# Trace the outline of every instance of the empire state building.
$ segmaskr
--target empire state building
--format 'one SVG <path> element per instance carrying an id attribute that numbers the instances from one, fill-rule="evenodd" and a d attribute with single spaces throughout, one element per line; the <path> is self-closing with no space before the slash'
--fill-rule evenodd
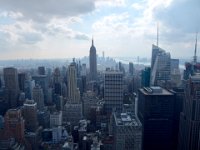
<path id="1" fill-rule="evenodd" d="M 97 74 L 97 60 L 96 53 L 96 49 L 94 45 L 93 38 L 92 40 L 92 44 L 90 48 L 90 79 L 92 80 L 96 80 Z"/>

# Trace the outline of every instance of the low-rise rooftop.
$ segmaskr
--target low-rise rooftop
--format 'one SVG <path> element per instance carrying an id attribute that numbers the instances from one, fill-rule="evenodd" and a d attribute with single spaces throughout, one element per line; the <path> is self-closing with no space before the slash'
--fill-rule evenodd
<path id="1" fill-rule="evenodd" d="M 115 112 L 114 116 L 115 120 L 117 126 L 141 126 L 141 124 L 139 120 L 131 113 L 126 113 L 116 114 Z"/>
<path id="2" fill-rule="evenodd" d="M 140 89 L 139 89 L 143 94 L 148 95 L 173 95 L 173 93 L 161 87 L 157 86 L 153 86 L 149 87 L 144 87 Z"/>

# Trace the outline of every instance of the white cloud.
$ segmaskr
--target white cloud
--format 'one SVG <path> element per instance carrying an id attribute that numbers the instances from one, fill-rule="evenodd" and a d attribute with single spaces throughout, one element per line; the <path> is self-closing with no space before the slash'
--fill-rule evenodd
<path id="1" fill-rule="evenodd" d="M 4 11 L 0 13 L 0 17 L 8 17 L 14 19 L 19 19 L 23 17 L 23 14 L 19 12 L 5 11 Z"/>
<path id="2" fill-rule="evenodd" d="M 200 30 L 199 25 L 200 27 L 200 1 L 198 0 L 191 0 L 193 1 L 187 0 L 174 0 L 171 4 L 170 6 L 165 9 L 161 8 L 157 10 L 154 14 L 155 18 L 158 19 L 164 23 L 162 24 L 164 24 L 170 28 L 178 29 L 185 33 L 194 33 L 198 30 Z"/>
<path id="3" fill-rule="evenodd" d="M 128 28 L 128 21 L 130 20 L 128 20 L 130 16 L 129 15 L 127 12 L 125 12 L 121 14 L 112 14 L 108 16 L 106 16 L 99 20 L 95 22 L 92 26 L 92 28 L 93 28 L 95 32 L 102 32 L 109 33 L 113 32 L 111 33 L 116 33 L 121 31 L 122 32 L 126 32 L 126 31 L 122 29 L 125 29 L 127 26 Z"/>
<path id="4" fill-rule="evenodd" d="M 20 42 L 21 42 L 25 44 L 35 44 L 43 40 L 43 38 L 41 34 L 37 32 L 24 32 L 26 33 L 21 33 L 19 38 Z"/>
<path id="5" fill-rule="evenodd" d="M 180 51 L 173 51 L 173 49 L 181 49 L 182 54 L 186 54 L 188 48 L 193 49 L 192 45 L 194 40 L 192 32 L 196 32 L 196 26 L 199 26 L 200 17 L 199 0 L 143 0 L 134 2 L 130 0 L 83 0 L 85 1 L 75 0 L 71 1 L 65 0 L 61 0 L 57 1 L 53 0 L 0 0 L 0 17 L 2 18 L 0 26 L 0 48 L 12 51 L 17 50 L 25 55 L 26 55 L 28 50 L 34 50 L 35 56 L 39 55 L 44 56 L 48 51 L 48 57 L 53 56 L 55 52 L 60 51 L 60 56 L 66 55 L 66 53 L 75 57 L 77 52 L 80 52 L 80 55 L 87 55 L 90 44 L 87 40 L 93 35 L 94 35 L 97 52 L 107 50 L 106 54 L 113 56 L 114 55 L 144 55 L 150 58 L 151 48 L 151 44 L 156 42 L 156 26 L 159 21 L 160 29 L 160 42 L 164 49 L 169 49 L 173 53 L 177 55 L 180 54 Z M 77 51 L 73 51 L 75 48 Z"/>
<path id="6" fill-rule="evenodd" d="M 83 0 L 85 1 L 75 0 L 71 1 L 61 0 L 57 1 L 53 0 L 28 0 L 19 0 L 15 1 L 11 0 L 0 0 L 0 10 L 8 12 L 21 13 L 25 20 L 26 19 L 31 19 L 37 22 L 47 22 L 53 18 L 57 17 L 61 17 L 75 16 L 81 14 L 87 13 L 93 11 L 95 8 L 95 1 L 91 0 Z"/>
<path id="7" fill-rule="evenodd" d="M 103 7 L 107 6 L 116 7 L 122 7 L 126 6 L 126 4 L 125 0 L 96 0 L 96 7 Z"/>
<path id="8" fill-rule="evenodd" d="M 144 9 L 144 3 L 133 3 L 131 6 L 132 8 L 136 10 L 140 10 Z"/>

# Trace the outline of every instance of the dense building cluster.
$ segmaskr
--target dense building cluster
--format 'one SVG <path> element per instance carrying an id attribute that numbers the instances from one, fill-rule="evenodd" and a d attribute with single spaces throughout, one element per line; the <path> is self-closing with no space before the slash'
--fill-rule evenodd
<path id="1" fill-rule="evenodd" d="M 89 53 L 88 62 L 81 63 L 81 60 L 73 60 L 69 63 L 62 66 L 41 66 L 25 68 L 11 67 L 4 67 L 0 72 L 0 149 L 26 150 L 44 150 L 48 149 L 57 150 L 200 150 L 200 69 L 196 54 L 197 48 L 197 43 L 195 47 L 195 54 L 193 62 L 186 63 L 184 72 L 179 67 L 179 59 L 172 59 L 170 54 L 156 45 L 152 45 L 152 51 L 151 66 L 146 66 L 138 64 L 117 62 L 104 57 L 97 57 L 96 50 L 93 39 Z"/>

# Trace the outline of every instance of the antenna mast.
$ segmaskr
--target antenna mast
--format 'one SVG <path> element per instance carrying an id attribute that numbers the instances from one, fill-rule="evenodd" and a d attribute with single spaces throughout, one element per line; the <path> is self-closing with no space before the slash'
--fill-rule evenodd
<path id="1" fill-rule="evenodd" d="M 157 48 L 159 45 L 159 23 L 157 23 Z"/>
<path id="2" fill-rule="evenodd" d="M 197 31 L 196 36 L 195 48 L 194 57 L 194 63 L 197 63 L 197 39 L 198 33 Z"/>

